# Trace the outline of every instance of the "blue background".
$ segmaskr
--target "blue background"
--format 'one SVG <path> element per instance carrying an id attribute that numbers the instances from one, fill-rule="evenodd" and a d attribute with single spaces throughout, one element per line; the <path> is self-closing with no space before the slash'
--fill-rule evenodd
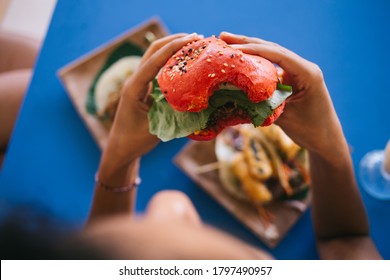
<path id="1" fill-rule="evenodd" d="M 352 157 L 356 168 L 363 155 L 370 150 L 383 148 L 390 136 L 390 126 L 388 108 L 390 101 L 387 68 L 390 62 L 389 1 L 289 1 L 285 0 L 273 1 L 125 1 L 116 0 L 74 1 L 59 0 L 49 30 L 36 66 L 36 70 L 20 115 L 0 178 L 0 198 L 10 204 L 38 205 L 62 221 L 80 225 L 85 221 L 90 204 L 94 184 L 93 178 L 99 162 L 100 151 L 75 110 L 56 76 L 56 72 L 59 68 L 130 28 L 154 16 L 159 16 L 171 32 L 196 32 L 207 36 L 225 31 L 260 37 L 280 44 L 321 66 L 348 141 L 353 148 Z M 179 170 L 172 164 L 171 159 L 188 140 L 180 139 L 163 144 L 143 158 L 141 172 L 143 183 L 139 190 L 137 205 L 137 211 L 141 212 L 152 195 L 159 190 L 169 188 L 182 190 L 189 195 L 205 221 L 231 233 L 256 246 L 265 247 L 261 242 L 207 195 L 197 187 Z M 298 222 L 276 249 L 270 251 L 277 259 L 317 259 L 309 210 Z M 372 235 L 380 251 L 386 259 L 390 259 L 390 224 L 387 219 L 390 214 L 390 202 L 378 201 L 361 192 L 370 218 Z"/>

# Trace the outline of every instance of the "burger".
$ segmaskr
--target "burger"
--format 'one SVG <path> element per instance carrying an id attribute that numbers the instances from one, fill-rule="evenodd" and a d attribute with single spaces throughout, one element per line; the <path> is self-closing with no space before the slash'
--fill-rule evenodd
<path id="1" fill-rule="evenodd" d="M 278 71 L 274 64 L 262 57 L 246 54 L 230 46 L 224 41 L 214 36 L 192 42 L 183 47 L 172 56 L 161 70 L 154 84 L 151 96 L 153 97 L 154 101 L 149 113 L 150 132 L 165 141 L 181 137 L 188 137 L 194 140 L 210 140 L 214 138 L 226 127 L 246 123 L 252 123 L 255 127 L 271 125 L 280 115 L 285 105 L 285 100 L 292 92 L 291 87 L 281 84 L 278 75 Z"/>

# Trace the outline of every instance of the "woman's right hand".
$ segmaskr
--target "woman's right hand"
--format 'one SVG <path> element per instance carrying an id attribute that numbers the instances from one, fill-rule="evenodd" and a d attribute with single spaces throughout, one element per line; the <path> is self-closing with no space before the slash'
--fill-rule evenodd
<path id="1" fill-rule="evenodd" d="M 289 50 L 275 43 L 256 38 L 252 38 L 241 35 L 237 35 L 225 32 L 221 32 L 220 38 L 236 48 L 241 50 L 246 53 L 263 57 L 278 65 L 284 70 L 283 79 L 283 83 L 293 86 L 293 95 L 287 99 L 284 112 L 276 122 L 296 143 L 305 148 L 322 156 L 337 156 L 333 145 L 338 145 L 338 141 L 345 142 L 340 123 L 335 111 L 320 68 L 315 64 L 301 57 Z"/>
<path id="2" fill-rule="evenodd" d="M 114 186 L 122 186 L 128 184 L 128 180 L 136 176 L 138 163 L 138 159 L 156 146 L 158 142 L 157 137 L 149 133 L 149 129 L 148 112 L 151 106 L 149 93 L 151 88 L 151 83 L 161 69 L 172 55 L 179 49 L 186 44 L 202 38 L 195 34 L 174 34 L 155 41 L 147 50 L 142 59 L 141 64 L 138 69 L 131 77 L 127 79 L 122 89 L 121 98 L 112 128 L 111 128 L 107 144 L 103 152 L 98 172 L 100 181 L 107 185 Z"/>
<path id="3" fill-rule="evenodd" d="M 200 38 L 196 33 L 190 34 L 179 33 L 167 36 L 153 42 L 143 56 L 139 68 L 131 77 L 127 79 L 122 89 L 121 98 L 112 128 L 111 129 L 108 144 L 106 149 L 109 154 L 109 165 L 112 166 L 114 162 L 120 165 L 124 165 L 142 156 L 147 153 L 157 145 L 158 141 L 157 137 L 149 133 L 149 123 L 147 115 L 152 103 L 150 95 L 151 83 L 160 70 L 174 53 L 184 45 Z"/>

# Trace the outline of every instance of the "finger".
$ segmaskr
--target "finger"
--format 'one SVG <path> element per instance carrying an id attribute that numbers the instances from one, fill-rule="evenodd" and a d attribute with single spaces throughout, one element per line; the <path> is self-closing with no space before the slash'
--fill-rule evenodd
<path id="1" fill-rule="evenodd" d="M 168 35 L 153 42 L 146 51 L 143 56 L 140 65 L 141 65 L 150 58 L 151 55 L 168 43 L 175 39 L 187 36 L 188 35 L 190 35 L 186 33 L 178 33 L 176 34 Z"/>
<path id="2" fill-rule="evenodd" d="M 285 72 L 282 68 L 281 79 L 281 83 L 286 85 L 290 85 L 293 86 L 294 84 L 294 77 L 286 71 Z"/>
<path id="3" fill-rule="evenodd" d="M 265 44 L 272 43 L 265 40 L 253 37 L 248 37 L 244 35 L 239 35 L 227 32 L 221 32 L 220 35 L 220 39 L 221 39 L 227 43 L 230 44 L 237 44 L 256 43 Z"/>
<path id="4" fill-rule="evenodd" d="M 265 58 L 278 65 L 290 75 L 294 76 L 309 73 L 311 68 L 310 68 L 312 63 L 303 58 L 291 51 L 283 47 L 274 45 L 262 44 L 258 44 L 248 43 L 250 44 L 236 45 L 231 45 L 234 47 L 248 54 L 258 55 Z"/>
<path id="5" fill-rule="evenodd" d="M 201 37 L 195 33 L 171 41 L 151 55 L 149 59 L 142 65 L 141 65 L 134 78 L 136 79 L 141 86 L 145 86 L 151 81 L 152 81 L 171 56 L 179 50 L 182 46 L 195 40 L 201 39 Z"/>
<path id="6" fill-rule="evenodd" d="M 143 95 L 143 99 L 142 101 L 150 107 L 152 104 L 152 102 L 149 102 L 152 100 L 152 96 L 151 98 L 150 94 L 153 88 L 153 83 L 151 82 L 149 82 L 148 88 L 146 94 Z"/>
<path id="7" fill-rule="evenodd" d="M 239 35 L 227 32 L 223 32 L 220 34 L 220 38 L 232 46 L 241 50 L 246 53 L 252 54 L 259 55 L 277 64 L 285 70 L 283 77 L 285 80 L 291 83 L 292 79 L 292 76 L 298 75 L 304 72 L 308 73 L 312 67 L 312 63 L 308 61 L 291 51 L 273 42 L 268 41 L 261 39 L 252 37 L 248 37 L 243 35 Z"/>

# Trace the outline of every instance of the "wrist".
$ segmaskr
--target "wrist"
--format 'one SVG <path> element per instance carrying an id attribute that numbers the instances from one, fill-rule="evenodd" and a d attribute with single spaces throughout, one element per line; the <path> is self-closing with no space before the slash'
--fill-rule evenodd
<path id="1" fill-rule="evenodd" d="M 100 164 L 96 175 L 96 179 L 101 185 L 110 186 L 110 188 L 121 188 L 135 184 L 138 177 L 139 163 L 139 158 L 134 159 L 120 164 L 117 162 L 110 161 L 108 158 L 103 155 L 102 160 Z"/>
<path id="2" fill-rule="evenodd" d="M 317 121 L 316 126 L 316 130 L 310 133 L 316 137 L 312 139 L 310 147 L 307 147 L 308 151 L 316 155 L 329 162 L 336 163 L 340 161 L 340 159 L 350 158 L 349 146 L 344 135 L 342 127 L 340 122 L 335 111 L 332 110 L 326 114 L 324 112 L 325 117 Z"/>
<path id="3" fill-rule="evenodd" d="M 343 136 L 342 138 L 338 140 L 335 138 L 328 138 L 333 140 L 324 145 L 320 146 L 315 149 L 308 149 L 310 157 L 313 158 L 320 159 L 330 164 L 335 167 L 340 168 L 343 166 L 350 164 L 351 160 L 348 144 Z"/>
<path id="4" fill-rule="evenodd" d="M 109 185 L 100 180 L 99 175 L 99 173 L 96 173 L 95 176 L 95 184 L 96 188 L 99 188 L 109 192 L 119 193 L 132 191 L 133 190 L 137 188 L 140 184 L 141 183 L 141 179 L 140 177 L 136 177 L 135 180 L 128 183 L 126 184 L 128 185 L 119 186 L 115 186 Z"/>
<path id="5" fill-rule="evenodd" d="M 135 145 L 129 144 L 133 142 L 120 134 L 113 131 L 113 127 L 110 133 L 109 140 L 103 152 L 101 159 L 101 164 L 106 164 L 107 161 L 109 166 L 110 165 L 118 168 L 124 166 L 130 165 L 133 161 L 137 160 L 140 156 L 136 151 L 131 152 L 131 149 Z"/>

